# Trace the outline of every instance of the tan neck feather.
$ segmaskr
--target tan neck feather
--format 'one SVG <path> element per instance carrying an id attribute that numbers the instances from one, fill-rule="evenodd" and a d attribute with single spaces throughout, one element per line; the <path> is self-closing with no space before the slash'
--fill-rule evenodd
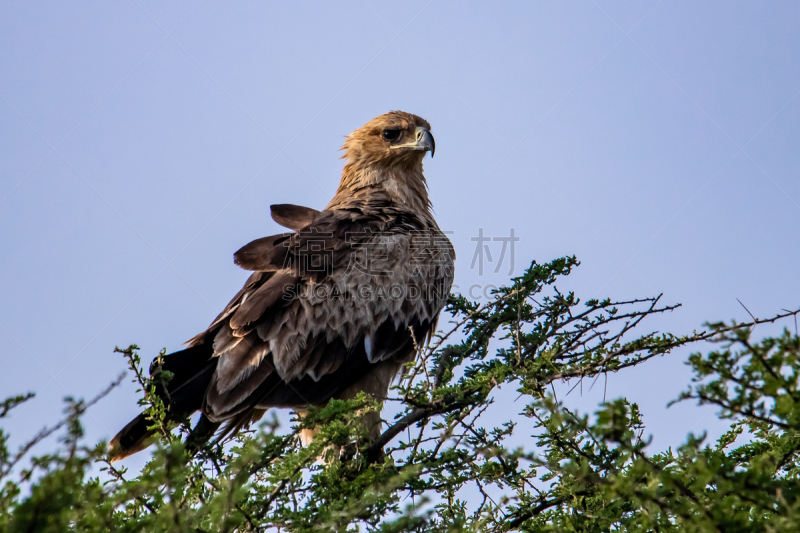
<path id="1" fill-rule="evenodd" d="M 354 207 L 374 201 L 388 201 L 426 218 L 431 217 L 431 204 L 428 194 L 427 185 L 420 162 L 413 165 L 376 166 L 378 165 L 362 166 L 349 162 L 345 165 L 339 187 L 334 197 L 328 205 L 327 209 Z"/>

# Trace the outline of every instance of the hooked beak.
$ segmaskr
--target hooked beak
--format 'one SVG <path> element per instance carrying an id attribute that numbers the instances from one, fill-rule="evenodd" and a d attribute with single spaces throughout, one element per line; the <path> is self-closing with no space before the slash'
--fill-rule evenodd
<path id="1" fill-rule="evenodd" d="M 393 149 L 402 148 L 409 148 L 420 151 L 431 151 L 431 157 L 433 157 L 435 150 L 435 141 L 430 131 L 423 127 L 417 127 L 415 131 L 415 142 L 408 143 L 401 145 L 392 146 Z"/>

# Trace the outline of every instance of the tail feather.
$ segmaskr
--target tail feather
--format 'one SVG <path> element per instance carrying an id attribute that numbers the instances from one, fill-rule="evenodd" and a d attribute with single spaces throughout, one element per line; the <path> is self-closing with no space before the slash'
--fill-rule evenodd
<path id="1" fill-rule="evenodd" d="M 140 414 L 124 427 L 110 442 L 108 456 L 110 461 L 113 462 L 123 459 L 140 451 L 146 448 L 153 442 L 156 431 L 147 429 L 148 421 L 144 414 Z"/>
<path id="2" fill-rule="evenodd" d="M 163 371 L 169 371 L 174 375 L 165 385 L 160 381 L 156 380 L 156 393 L 166 406 L 168 419 L 175 422 L 183 420 L 202 407 L 203 399 L 216 367 L 217 359 L 213 357 L 213 348 L 209 345 L 198 345 L 166 356 L 160 361 L 156 358 L 150 368 L 151 376 L 155 378 Z M 156 440 L 156 430 L 147 430 L 150 423 L 143 412 L 126 425 L 109 443 L 109 458 L 112 462 L 125 458 L 146 448 Z"/>

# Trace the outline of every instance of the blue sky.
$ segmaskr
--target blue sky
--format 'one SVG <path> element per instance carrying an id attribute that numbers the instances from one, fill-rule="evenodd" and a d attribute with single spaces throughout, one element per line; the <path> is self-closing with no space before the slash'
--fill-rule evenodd
<path id="1" fill-rule="evenodd" d="M 736 298 L 761 317 L 800 305 L 798 233 L 800 222 L 800 4 L 793 2 L 678 1 L 465 3 L 452 1 L 316 3 L 128 0 L 116 2 L 49 3 L 5 2 L 0 5 L 0 352 L 0 389 L 5 395 L 33 391 L 39 396 L 4 424 L 17 442 L 59 418 L 64 395 L 91 397 L 126 367 L 113 346 L 138 343 L 147 361 L 163 347 L 172 350 L 207 326 L 248 275 L 232 263 L 232 253 L 250 240 L 279 231 L 269 216 L 269 204 L 286 202 L 322 208 L 336 189 L 342 164 L 338 150 L 345 135 L 374 116 L 396 108 L 415 113 L 430 121 L 437 143 L 436 157 L 424 163 L 441 228 L 453 232 L 458 286 L 503 282 L 508 268 L 470 269 L 476 235 L 517 236 L 515 273 L 531 262 L 575 254 L 583 263 L 564 286 L 584 297 L 628 298 L 663 293 L 666 303 L 682 302 L 681 310 L 649 322 L 651 329 L 688 333 L 708 320 L 749 318 Z M 609 378 L 605 395 L 639 401 L 656 448 L 678 444 L 688 431 L 719 433 L 723 426 L 706 410 L 688 404 L 665 408 L 687 384 L 686 351 L 681 351 Z M 89 440 L 108 438 L 138 411 L 134 386 L 127 383 L 90 411 L 85 421 Z M 588 411 L 603 399 L 602 386 L 567 400 Z M 496 261 L 501 243 L 490 243 Z"/>

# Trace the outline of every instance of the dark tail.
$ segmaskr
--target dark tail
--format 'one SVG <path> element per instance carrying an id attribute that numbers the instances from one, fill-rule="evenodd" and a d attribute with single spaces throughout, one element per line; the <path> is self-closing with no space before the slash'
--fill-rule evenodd
<path id="1" fill-rule="evenodd" d="M 180 422 L 202 407 L 203 399 L 216 367 L 218 359 L 213 357 L 213 348 L 209 343 L 192 347 L 166 356 L 160 361 L 157 357 L 150 366 L 150 376 L 156 379 L 156 393 L 166 405 L 168 420 Z M 109 458 L 112 462 L 125 458 L 146 448 L 155 440 L 156 431 L 146 429 L 151 423 L 144 414 L 140 414 L 124 427 L 109 443 Z M 157 379 L 162 371 L 168 371 L 174 375 L 165 383 Z M 207 432 L 204 425 L 203 433 Z"/>
<path id="2" fill-rule="evenodd" d="M 144 449 L 152 443 L 155 430 L 148 430 L 147 427 L 150 423 L 142 413 L 130 422 L 110 441 L 108 454 L 109 458 L 112 462 L 125 458 Z"/>

